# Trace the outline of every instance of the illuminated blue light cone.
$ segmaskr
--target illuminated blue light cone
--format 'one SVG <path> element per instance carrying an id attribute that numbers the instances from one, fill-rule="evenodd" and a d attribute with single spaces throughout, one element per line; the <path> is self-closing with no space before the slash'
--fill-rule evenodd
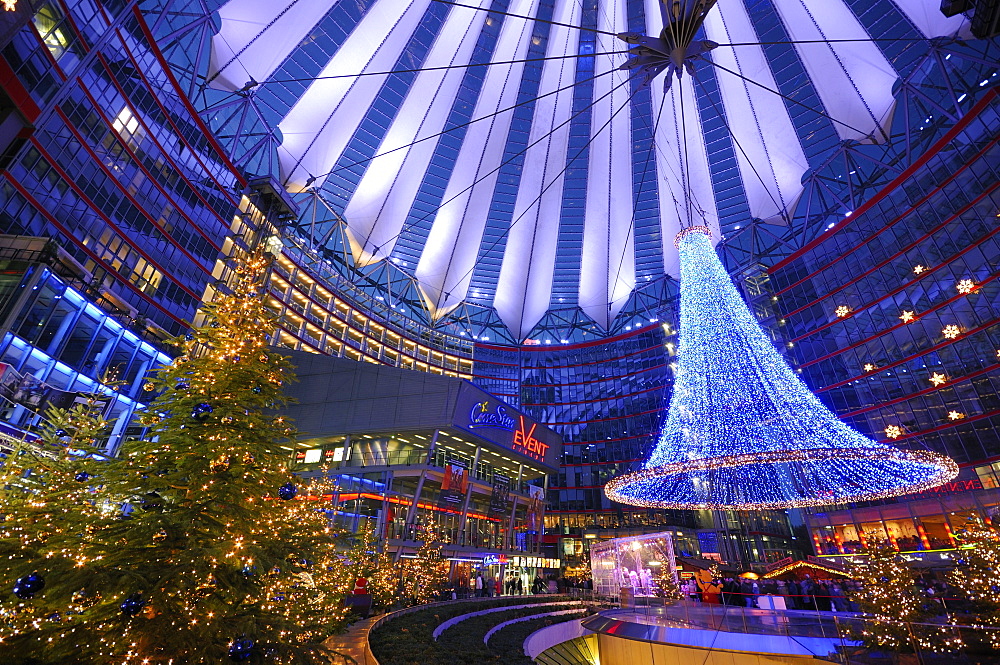
<path id="1" fill-rule="evenodd" d="M 706 226 L 684 229 L 676 238 L 681 262 L 681 311 L 678 367 L 666 422 L 657 445 L 642 469 L 615 479 L 606 485 L 605 494 L 614 501 L 646 507 L 760 509 L 823 505 L 884 498 L 940 485 L 957 475 L 957 465 L 945 456 L 927 451 L 906 451 L 870 440 L 839 420 L 811 392 L 784 361 L 740 297 L 713 249 Z"/>

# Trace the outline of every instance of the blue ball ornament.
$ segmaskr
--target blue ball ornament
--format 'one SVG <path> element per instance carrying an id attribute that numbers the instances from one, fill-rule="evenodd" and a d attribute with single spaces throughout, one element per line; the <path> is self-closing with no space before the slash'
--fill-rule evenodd
<path id="1" fill-rule="evenodd" d="M 278 496 L 283 500 L 287 501 L 293 499 L 297 494 L 297 489 L 295 485 L 289 482 L 279 487 L 278 492 Z"/>
<path id="2" fill-rule="evenodd" d="M 186 382 L 182 381 L 176 384 L 175 390 L 180 391 L 186 391 L 190 390 L 190 384 Z"/>
<path id="3" fill-rule="evenodd" d="M 192 410 L 191 417 L 197 420 L 200 420 L 213 412 L 213 407 L 207 403 L 198 403 Z"/>
<path id="4" fill-rule="evenodd" d="M 184 338 L 187 341 L 193 341 L 194 337 L 193 333 L 189 332 L 185 333 Z"/>
<path id="5" fill-rule="evenodd" d="M 57 437 L 64 437 L 69 436 L 69 434 L 66 429 L 59 428 L 54 431 L 54 435 Z"/>
<path id="6" fill-rule="evenodd" d="M 134 617 L 145 607 L 146 602 L 139 593 L 133 593 L 124 600 L 120 605 L 120 609 L 122 614 L 129 617 Z"/>
<path id="7" fill-rule="evenodd" d="M 149 511 L 158 510 L 161 506 L 160 500 L 161 496 L 154 492 L 149 492 L 143 498 L 140 505 L 142 510 Z"/>
<path id="8" fill-rule="evenodd" d="M 263 389 L 259 386 L 254 386 L 251 391 L 255 394 L 261 394 L 262 390 Z"/>
<path id="9" fill-rule="evenodd" d="M 91 478 L 90 474 L 84 471 L 80 471 L 75 474 L 74 479 L 78 482 L 85 482 Z"/>
<path id="10" fill-rule="evenodd" d="M 244 635 L 230 643 L 228 654 L 231 661 L 238 662 L 243 662 L 247 660 L 251 657 L 254 645 L 254 641 Z"/>
<path id="11" fill-rule="evenodd" d="M 16 580 L 13 588 L 13 592 L 16 597 L 23 600 L 31 599 L 34 595 L 42 590 L 45 586 L 44 578 L 37 572 L 21 577 Z"/>

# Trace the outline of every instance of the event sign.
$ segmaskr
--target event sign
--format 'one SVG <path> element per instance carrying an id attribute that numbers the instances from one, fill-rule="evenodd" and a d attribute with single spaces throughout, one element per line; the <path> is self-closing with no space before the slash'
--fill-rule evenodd
<path id="1" fill-rule="evenodd" d="M 454 421 L 455 425 L 489 441 L 552 467 L 558 467 L 562 443 L 561 437 L 555 432 L 511 406 L 477 388 L 470 384 L 464 384 L 459 394 Z"/>

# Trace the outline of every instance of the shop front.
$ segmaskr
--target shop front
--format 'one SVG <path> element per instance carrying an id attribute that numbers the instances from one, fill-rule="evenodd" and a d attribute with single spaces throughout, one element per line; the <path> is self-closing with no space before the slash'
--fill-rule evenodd
<path id="1" fill-rule="evenodd" d="M 977 478 L 959 480 L 902 499 L 898 502 L 856 508 L 849 510 L 814 512 L 806 516 L 813 547 L 818 556 L 835 560 L 848 559 L 859 554 L 873 542 L 887 543 L 901 552 L 909 554 L 911 559 L 933 565 L 950 562 L 950 554 L 959 544 L 956 537 L 974 517 L 978 517 L 991 524 L 1000 516 L 1000 489 Z"/>

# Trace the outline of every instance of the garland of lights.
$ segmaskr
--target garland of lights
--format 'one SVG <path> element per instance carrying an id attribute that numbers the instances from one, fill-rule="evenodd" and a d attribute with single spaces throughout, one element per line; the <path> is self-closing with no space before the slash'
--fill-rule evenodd
<path id="1" fill-rule="evenodd" d="M 604 490 L 613 501 L 646 507 L 693 509 L 766 509 L 813 506 L 886 498 L 937 486 L 958 475 L 957 465 L 948 457 L 929 451 L 906 451 L 870 440 L 836 418 L 809 390 L 782 358 L 738 294 L 712 247 L 708 227 L 696 226 L 683 229 L 675 239 L 681 261 L 681 316 L 679 354 L 673 394 L 659 442 L 642 469 L 610 481 Z"/>

